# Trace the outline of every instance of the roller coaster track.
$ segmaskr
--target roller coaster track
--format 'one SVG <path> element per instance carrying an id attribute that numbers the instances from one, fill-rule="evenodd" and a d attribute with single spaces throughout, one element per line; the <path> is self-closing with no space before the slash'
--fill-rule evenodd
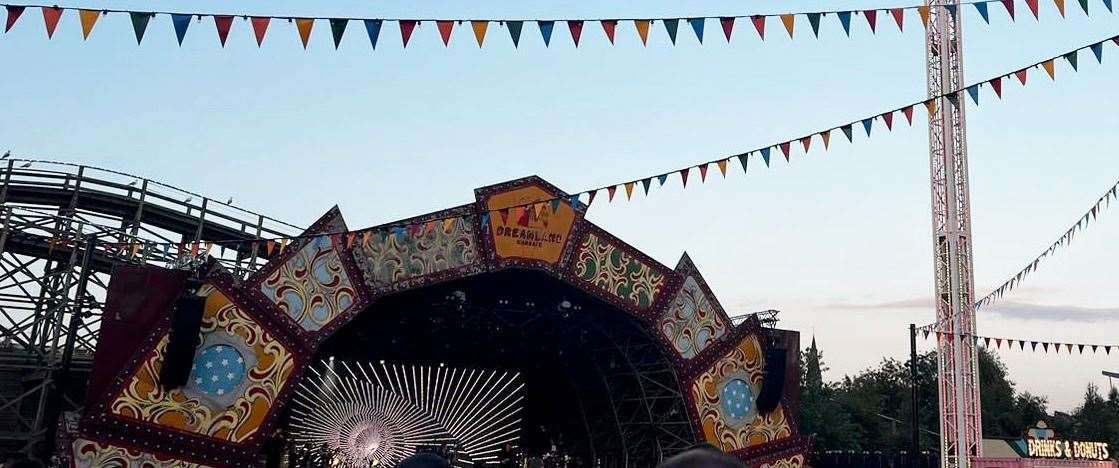
<path id="1" fill-rule="evenodd" d="M 259 251 L 251 240 L 295 235 L 302 231 L 301 227 L 163 183 L 118 171 L 71 163 L 24 159 L 0 159 L 0 449 L 33 451 L 53 424 L 49 403 L 54 379 L 63 364 L 69 327 L 75 327 L 68 365 L 76 372 L 89 371 L 98 334 L 101 312 L 110 274 L 116 265 L 144 263 L 180 269 L 198 260 L 189 250 L 144 248 L 140 251 L 120 246 L 147 242 L 178 243 L 245 241 L 227 248 L 215 248 L 209 252 L 235 274 L 245 276 L 267 261 L 266 252 Z M 72 410 L 80 405 L 82 393 L 64 393 L 62 410 Z"/>

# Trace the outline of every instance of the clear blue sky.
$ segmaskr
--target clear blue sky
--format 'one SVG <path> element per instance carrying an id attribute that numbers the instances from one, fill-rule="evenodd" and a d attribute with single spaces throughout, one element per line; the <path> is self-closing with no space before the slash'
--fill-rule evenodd
<path id="1" fill-rule="evenodd" d="M 534 25 L 526 24 L 520 50 L 513 50 L 504 29 L 492 25 L 486 48 L 478 50 L 468 26 L 457 27 L 449 49 L 442 46 L 433 23 L 421 26 L 404 52 L 395 25 L 386 25 L 378 51 L 372 52 L 360 24 L 352 24 L 339 52 L 333 50 L 327 23 L 316 24 L 309 51 L 302 50 L 293 23 L 273 23 L 263 48 L 258 50 L 247 22 L 236 20 L 226 49 L 220 49 L 212 22 L 193 23 L 181 48 L 176 45 L 169 17 L 154 18 L 142 47 L 136 47 L 127 15 L 106 16 L 83 44 L 76 14 L 69 13 L 48 43 L 39 11 L 28 11 L 10 34 L 0 36 L 0 147 L 21 155 L 89 163 L 143 174 L 304 225 L 337 202 L 352 226 L 368 226 L 472 200 L 472 188 L 535 173 L 574 192 L 671 169 L 795 137 L 919 99 L 925 94 L 923 35 L 914 11 L 900 35 L 888 16 L 879 16 L 879 35 L 871 36 L 860 16 L 847 40 L 834 16 L 824 18 L 820 40 L 812 39 L 806 20 L 799 18 L 797 39 L 791 42 L 774 19 L 763 44 L 747 22 L 738 22 L 733 43 L 727 46 L 715 21 L 709 23 L 704 47 L 681 24 L 679 45 L 671 47 L 659 22 L 643 48 L 630 24 L 619 25 L 617 46 L 609 47 L 598 24 L 587 24 L 582 47 L 573 50 L 566 30 L 557 26 L 551 49 L 544 48 Z M 730 312 L 781 308 L 783 325 L 817 337 L 835 378 L 907 353 L 907 323 L 929 323 L 932 286 L 927 135 L 920 112 L 912 129 L 903 124 L 852 145 L 833 137 L 832 150 L 742 174 L 735 164 L 728 179 L 662 190 L 624 205 L 596 204 L 589 217 L 670 266 L 687 249 Z M 1117 91 L 1119 48 L 1107 45 L 1103 67 L 1084 54 L 1078 75 L 1060 63 L 1055 84 L 1035 69 L 1028 88 L 1007 84 L 1000 102 L 985 88 L 980 107 L 968 106 L 977 285 L 985 293 L 1039 252 L 1119 177 Z M 1119 290 L 1115 285 L 1119 223 L 1110 212 L 1006 301 L 1020 304 L 982 312 L 979 333 L 1065 341 L 1118 342 Z M 774 6 L 717 0 L 617 2 L 463 1 L 87 1 L 66 6 L 233 11 L 246 14 L 448 17 L 645 17 L 774 13 L 819 8 L 819 2 L 787 1 Z M 983 26 L 973 8 L 965 9 L 966 73 L 972 82 L 1119 33 L 1115 17 L 1094 0 L 1090 19 L 1071 1 L 1065 20 L 1044 0 L 1039 23 L 1019 1 L 1018 21 L 1010 24 L 1001 6 L 991 5 L 992 26 Z M 1107 385 L 1099 370 L 1118 367 L 1119 352 L 1109 357 L 1057 357 L 1016 352 L 1002 354 L 1020 388 L 1047 395 L 1058 410 L 1076 405 L 1089 381 Z M 828 9 L 898 6 L 916 2 L 829 2 Z"/>

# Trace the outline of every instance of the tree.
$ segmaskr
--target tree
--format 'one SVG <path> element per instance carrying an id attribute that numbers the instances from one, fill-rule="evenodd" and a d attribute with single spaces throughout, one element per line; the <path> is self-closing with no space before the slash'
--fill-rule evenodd
<path id="1" fill-rule="evenodd" d="M 801 400 L 802 404 L 799 418 L 800 428 L 803 433 L 815 435 L 818 450 L 833 450 L 859 448 L 859 444 L 856 438 L 857 428 L 851 421 L 849 415 L 836 398 L 835 386 L 824 382 L 822 375 L 827 369 L 823 362 L 823 357 L 813 338 L 810 348 L 803 352 L 801 374 Z"/>

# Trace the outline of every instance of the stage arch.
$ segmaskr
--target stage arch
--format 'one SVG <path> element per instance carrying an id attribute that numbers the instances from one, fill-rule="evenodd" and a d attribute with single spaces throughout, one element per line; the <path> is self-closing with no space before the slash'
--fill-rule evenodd
<path id="1" fill-rule="evenodd" d="M 337 209 L 332 209 L 295 241 L 277 246 L 280 254 L 243 282 L 215 266 L 205 272 L 206 305 L 196 366 L 211 342 L 229 346 L 246 358 L 246 370 L 216 398 L 210 385 L 164 391 L 157 385 L 170 323 L 164 316 L 109 385 L 89 398 L 73 453 L 78 466 L 94 466 L 105 459 L 136 461 L 157 456 L 183 466 L 242 466 L 254 459 L 265 441 L 286 424 L 286 407 L 297 384 L 320 359 L 370 360 L 516 369 L 525 373 L 528 422 L 557 425 L 581 452 L 612 460 L 613 466 L 645 466 L 703 440 L 759 466 L 800 467 L 812 441 L 799 435 L 795 423 L 797 334 L 761 328 L 756 319 L 734 325 L 686 254 L 672 270 L 582 218 L 585 208 L 540 178 L 531 177 L 476 190 L 476 202 L 370 229 L 349 231 Z M 767 393 L 773 407 L 760 412 L 756 401 Z M 791 358 L 782 364 L 771 351 L 785 349 Z"/>

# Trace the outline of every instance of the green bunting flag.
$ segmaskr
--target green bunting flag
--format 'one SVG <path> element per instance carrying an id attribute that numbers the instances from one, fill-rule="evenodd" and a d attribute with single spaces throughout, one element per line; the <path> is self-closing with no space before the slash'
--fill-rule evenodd
<path id="1" fill-rule="evenodd" d="M 523 26 L 523 21 L 507 21 L 506 24 L 508 30 L 512 41 L 515 48 L 519 48 L 519 43 Z"/>
<path id="2" fill-rule="evenodd" d="M 329 22 L 331 28 L 333 40 L 336 49 L 338 49 L 349 21 L 348 19 L 337 19 L 331 18 Z"/>
<path id="3" fill-rule="evenodd" d="M 134 12 L 130 13 L 130 17 L 137 43 L 139 46 L 141 43 L 152 15 L 148 13 Z"/>
<path id="4" fill-rule="evenodd" d="M 679 21 L 679 19 L 663 19 L 662 22 L 669 37 L 672 44 L 675 45 L 676 43 Z"/>

